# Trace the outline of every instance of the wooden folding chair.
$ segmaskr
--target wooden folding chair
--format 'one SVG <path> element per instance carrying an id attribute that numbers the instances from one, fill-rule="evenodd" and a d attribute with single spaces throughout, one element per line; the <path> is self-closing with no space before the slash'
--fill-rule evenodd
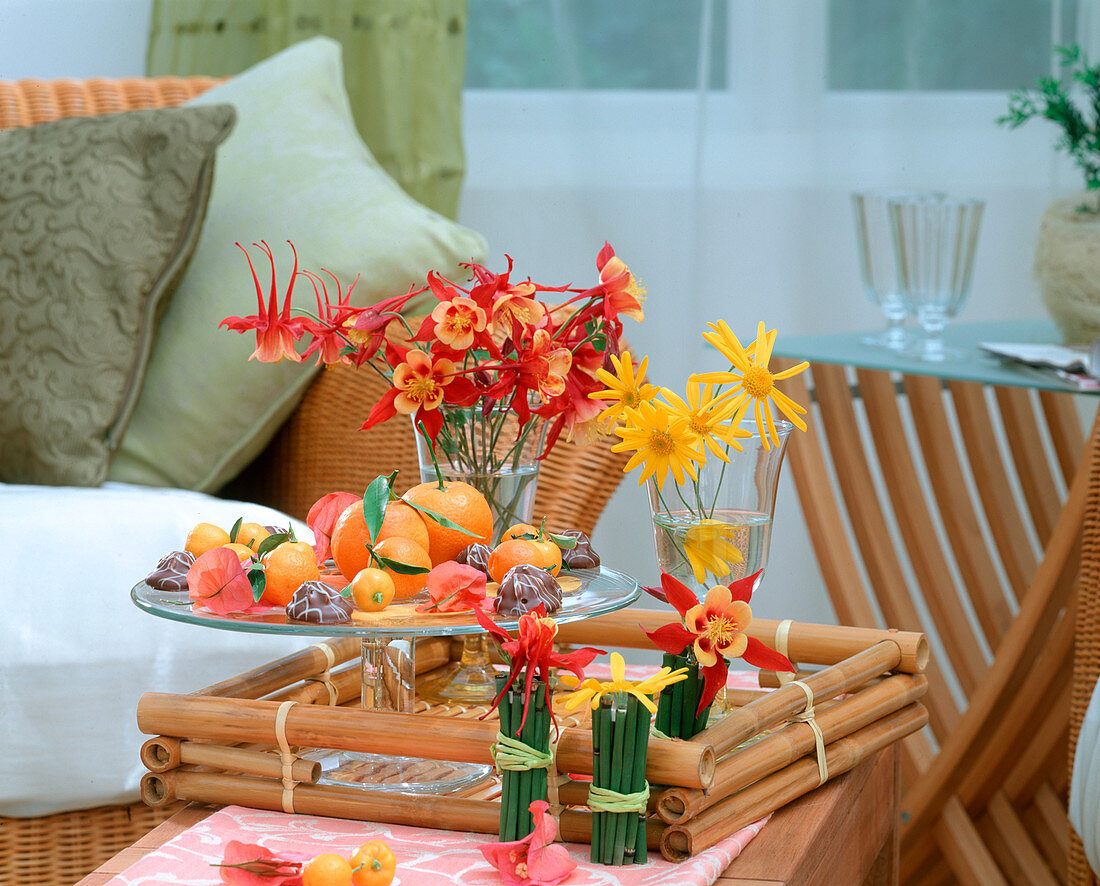
<path id="1" fill-rule="evenodd" d="M 936 639 L 927 697 L 931 725 L 903 745 L 902 882 L 927 886 L 952 882 L 1049 886 L 1070 881 L 1070 830 L 1066 813 L 1067 768 L 1074 631 L 1073 607 L 1088 481 L 1100 468 L 1090 461 L 1075 404 L 1067 394 L 817 363 L 787 384 L 787 392 L 804 403 L 813 400 L 808 433 L 791 441 L 788 458 L 818 562 L 838 619 L 845 624 L 923 630 Z M 1089 452 L 1098 447 L 1095 427 Z"/>

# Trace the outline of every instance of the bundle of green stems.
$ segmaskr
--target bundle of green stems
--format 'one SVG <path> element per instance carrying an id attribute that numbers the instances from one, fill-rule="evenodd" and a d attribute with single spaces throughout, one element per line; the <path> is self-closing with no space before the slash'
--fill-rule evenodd
<path id="1" fill-rule="evenodd" d="M 663 666 L 675 669 L 688 667 L 687 679 L 665 688 L 659 695 L 655 726 L 658 731 L 671 738 L 689 739 L 706 728 L 710 712 L 710 704 L 697 714 L 698 704 L 704 688 L 704 679 L 699 670 L 699 665 L 689 647 L 683 653 L 677 654 L 664 653 L 662 662 Z"/>
<path id="2" fill-rule="evenodd" d="M 529 809 L 531 803 L 536 800 L 547 800 L 547 768 L 534 768 L 525 770 L 504 770 L 501 775 L 502 785 L 499 838 L 503 843 L 523 839 L 533 831 L 533 819 Z M 551 721 L 545 698 L 545 684 L 536 679 L 532 685 L 528 715 L 523 722 L 524 694 L 521 688 L 509 690 L 502 699 L 498 708 L 501 735 L 519 740 L 540 753 L 548 753 Z M 504 674 L 496 676 L 498 692 L 502 690 L 506 679 Z M 518 677 L 516 683 L 523 683 Z"/>
<path id="3" fill-rule="evenodd" d="M 604 695 L 592 717 L 593 757 L 593 785 L 626 795 L 638 793 L 646 787 L 645 774 L 651 718 L 648 710 L 631 694 L 619 692 Z M 640 810 L 625 812 L 595 811 L 592 817 L 591 862 L 608 865 L 642 864 L 647 861 L 646 828 L 646 810 L 644 804 Z"/>

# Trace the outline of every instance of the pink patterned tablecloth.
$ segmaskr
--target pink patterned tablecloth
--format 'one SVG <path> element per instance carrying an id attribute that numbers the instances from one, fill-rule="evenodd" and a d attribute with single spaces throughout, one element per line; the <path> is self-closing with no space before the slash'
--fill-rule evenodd
<path id="1" fill-rule="evenodd" d="M 181 834 L 109 881 L 110 886 L 165 886 L 169 884 L 212 886 L 221 882 L 217 869 L 210 865 L 221 861 L 225 844 L 230 840 L 261 844 L 274 852 L 297 852 L 312 856 L 325 851 L 347 856 L 364 840 L 384 839 L 398 858 L 397 886 L 489 886 L 502 883 L 499 873 L 487 863 L 476 846 L 496 840 L 494 836 L 262 811 L 229 805 Z M 652 851 L 646 865 L 612 867 L 590 864 L 587 845 L 565 844 L 579 865 L 565 882 L 569 886 L 648 886 L 652 884 L 676 884 L 680 886 L 710 886 L 764 825 L 764 818 L 688 861 L 673 865 Z"/>

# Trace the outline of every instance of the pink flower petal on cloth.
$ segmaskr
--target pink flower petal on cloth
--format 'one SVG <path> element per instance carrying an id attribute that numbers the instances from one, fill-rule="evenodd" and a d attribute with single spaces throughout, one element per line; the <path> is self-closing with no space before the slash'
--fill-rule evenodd
<path id="1" fill-rule="evenodd" d="M 218 869 L 222 882 L 236 886 L 300 886 L 302 880 L 300 872 L 302 865 L 309 857 L 301 854 L 288 852 L 276 855 L 263 846 L 231 840 L 225 846 L 222 864 Z M 237 868 L 230 865 L 242 865 Z"/>
<path id="2" fill-rule="evenodd" d="M 556 819 L 548 813 L 549 806 L 546 801 L 536 800 L 528 806 L 533 816 L 533 830 L 528 836 L 520 840 L 511 842 L 479 845 L 478 848 L 489 863 L 498 870 L 507 886 L 554 886 L 564 881 L 577 866 L 563 845 L 554 843 L 557 835 L 558 827 Z"/>

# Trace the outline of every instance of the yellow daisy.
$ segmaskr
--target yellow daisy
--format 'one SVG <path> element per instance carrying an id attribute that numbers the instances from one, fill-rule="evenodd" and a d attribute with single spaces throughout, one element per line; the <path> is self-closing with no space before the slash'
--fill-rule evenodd
<path id="1" fill-rule="evenodd" d="M 656 386 L 644 382 L 648 360 L 648 356 L 642 358 L 636 373 L 629 353 L 620 357 L 610 356 L 616 371 L 615 375 L 602 368 L 596 369 L 596 375 L 608 388 L 602 391 L 592 393 L 588 396 L 593 400 L 615 401 L 601 413 L 601 419 L 608 426 L 623 417 L 624 410 L 638 407 L 641 403 L 651 401 L 657 392 Z"/>
<path id="2" fill-rule="evenodd" d="M 657 711 L 657 707 L 650 698 L 668 686 L 688 678 L 687 667 L 675 670 L 665 667 L 641 681 L 629 681 L 625 679 L 625 660 L 621 654 L 613 652 L 610 656 L 611 681 L 601 682 L 593 678 L 588 678 L 578 685 L 577 678 L 571 674 L 561 674 L 561 682 L 568 686 L 575 686 L 576 690 L 564 699 L 566 710 L 573 710 L 588 702 L 593 710 L 598 709 L 602 695 L 612 693 L 630 693 L 654 715 Z"/>
<path id="3" fill-rule="evenodd" d="M 778 446 L 778 439 L 768 399 L 799 429 L 805 431 L 807 424 L 799 417 L 807 411 L 775 387 L 774 382 L 792 377 L 809 366 L 804 362 L 778 373 L 772 373 L 768 366 L 777 331 L 765 332 L 765 323 L 759 322 L 757 339 L 745 349 L 725 322 L 719 321 L 708 325 L 712 332 L 702 334 L 704 338 L 731 362 L 731 370 L 692 375 L 690 381 L 734 385 L 734 389 L 725 395 L 739 412 L 753 400 L 756 420 L 765 450 L 770 448 L 769 439 Z"/>
<path id="4" fill-rule="evenodd" d="M 697 450 L 705 459 L 708 448 L 718 459 L 729 462 L 729 458 L 724 450 L 724 444 L 740 451 L 742 447 L 737 438 L 750 437 L 751 433 L 741 428 L 739 422 L 730 422 L 738 410 L 731 399 L 713 397 L 711 384 L 689 384 L 686 390 L 687 402 L 666 388 L 661 388 L 661 393 L 674 415 L 688 420 L 688 429 L 695 437 Z"/>
<path id="5" fill-rule="evenodd" d="M 687 429 L 687 420 L 682 417 L 674 417 L 668 406 L 658 401 L 652 402 L 643 401 L 636 409 L 625 409 L 625 425 L 614 430 L 623 439 L 611 447 L 614 452 L 634 451 L 623 469 L 625 474 L 644 464 L 638 483 L 642 485 L 652 475 L 660 489 L 670 469 L 678 485 L 685 483 L 685 474 L 693 480 L 697 479 L 696 463 L 704 460 L 695 449 L 694 438 Z"/>
<path id="6" fill-rule="evenodd" d="M 743 556 L 735 541 L 736 528 L 719 520 L 704 519 L 687 529 L 684 544 L 684 550 L 697 582 L 704 585 L 708 571 L 718 578 L 723 578 L 731 573 L 730 565 L 743 563 Z"/>

